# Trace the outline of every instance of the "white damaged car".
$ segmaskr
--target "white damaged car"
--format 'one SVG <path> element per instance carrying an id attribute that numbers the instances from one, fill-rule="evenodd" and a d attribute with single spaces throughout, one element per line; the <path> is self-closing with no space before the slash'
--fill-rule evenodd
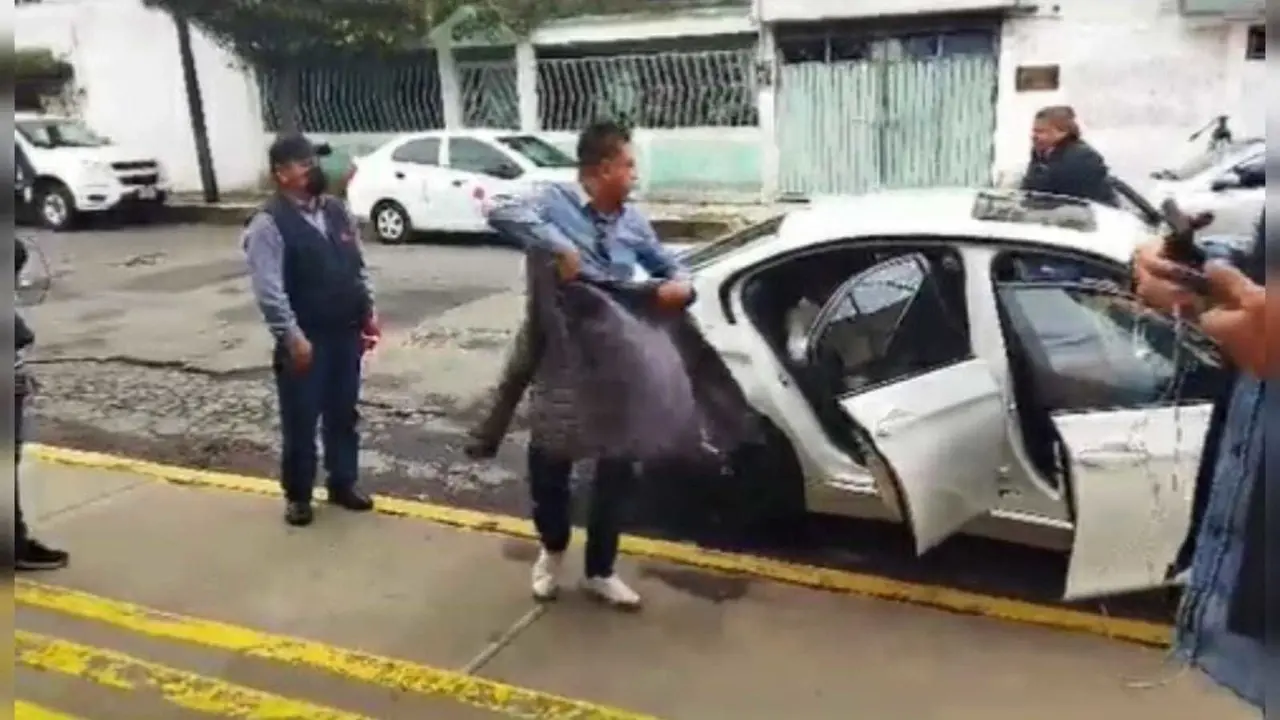
<path id="1" fill-rule="evenodd" d="M 767 446 L 739 469 L 729 502 L 760 522 L 813 513 L 896 520 L 910 527 L 919 554 L 962 532 L 1069 552 L 1066 594 L 1070 600 L 1168 585 L 1172 565 L 1188 530 L 1197 466 L 1213 400 L 1225 379 L 1214 343 L 1170 317 L 1143 307 L 1128 294 L 1130 254 L 1152 231 L 1134 214 L 1082 201 L 999 190 L 939 189 L 894 191 L 823 201 L 754 226 L 687 253 L 699 298 L 689 311 L 768 425 Z"/>

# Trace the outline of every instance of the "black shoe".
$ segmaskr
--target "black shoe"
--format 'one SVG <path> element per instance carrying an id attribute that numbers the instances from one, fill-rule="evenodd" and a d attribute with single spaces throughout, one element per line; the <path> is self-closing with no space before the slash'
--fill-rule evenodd
<path id="1" fill-rule="evenodd" d="M 374 507 L 373 498 L 351 487 L 350 489 L 337 490 L 329 489 L 328 494 L 328 502 L 332 504 L 353 512 L 364 512 L 371 511 Z"/>
<path id="2" fill-rule="evenodd" d="M 55 570 L 67 567 L 69 560 L 69 556 L 67 552 L 47 547 L 38 541 L 29 539 L 19 550 L 15 562 L 15 570 L 20 571 L 32 571 Z"/>
<path id="3" fill-rule="evenodd" d="M 312 524 L 314 518 L 314 514 L 311 502 L 291 501 L 286 504 L 285 519 L 286 523 L 292 526 L 299 527 L 304 527 Z"/>

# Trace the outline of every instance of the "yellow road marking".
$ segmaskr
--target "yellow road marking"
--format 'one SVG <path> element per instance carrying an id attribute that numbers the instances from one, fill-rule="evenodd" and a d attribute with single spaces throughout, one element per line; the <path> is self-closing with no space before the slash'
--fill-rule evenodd
<path id="1" fill-rule="evenodd" d="M 297 667 L 304 667 L 394 690 L 439 697 L 513 717 L 534 720 L 655 720 L 651 717 L 496 682 L 456 672 L 432 668 L 406 661 L 326 645 L 318 642 L 267 633 L 216 621 L 184 616 L 78 591 L 19 580 L 15 585 L 15 599 L 18 604 L 109 625 L 138 634 L 160 639 L 187 643 Z"/>
<path id="2" fill-rule="evenodd" d="M 73 716 L 51 710 L 32 703 L 17 700 L 14 704 L 14 714 L 15 720 L 80 720 Z"/>
<path id="3" fill-rule="evenodd" d="M 905 582 L 882 577 L 701 548 L 690 544 L 624 535 L 619 546 L 623 553 L 731 575 L 740 575 L 838 593 L 870 597 L 942 609 L 948 611 L 1089 634 L 1158 647 L 1169 647 L 1173 629 L 1166 624 L 1112 617 L 1060 607 L 998 597 L 944 587 Z M 23 452 L 38 460 L 58 464 L 129 473 L 177 485 L 208 488 L 275 497 L 282 493 L 275 481 L 227 473 L 178 467 L 118 456 L 34 444 Z M 378 496 L 376 503 L 377 512 L 388 515 L 424 520 L 453 527 L 532 540 L 537 536 L 531 522 L 516 517 Z M 575 531 L 575 539 L 581 541 L 581 533 Z"/>
<path id="4" fill-rule="evenodd" d="M 15 634 L 15 653 L 18 664 L 34 669 L 62 674 L 122 691 L 149 689 L 158 693 L 171 704 L 189 710 L 217 716 L 241 718 L 245 720 L 265 720 L 277 718 L 306 718 L 310 720 L 373 720 L 365 716 L 323 707 L 171 668 L 110 650 L 101 649 L 19 630 Z"/>

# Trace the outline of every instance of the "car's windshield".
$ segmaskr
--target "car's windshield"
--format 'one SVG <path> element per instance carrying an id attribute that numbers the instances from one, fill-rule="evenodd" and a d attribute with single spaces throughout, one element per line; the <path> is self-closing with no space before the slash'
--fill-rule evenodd
<path id="1" fill-rule="evenodd" d="M 693 270 L 708 266 L 721 257 L 763 239 L 776 235 L 785 216 L 780 215 L 763 222 L 741 229 L 722 238 L 700 246 L 682 255 L 681 260 L 688 267 Z"/>
<path id="2" fill-rule="evenodd" d="M 15 124 L 18 130 L 26 140 L 34 146 L 44 148 L 75 147 L 100 147 L 110 144 L 109 140 L 95 133 L 80 121 L 67 119 L 38 119 L 34 120 L 20 120 Z"/>
<path id="3" fill-rule="evenodd" d="M 520 154 L 537 166 L 543 168 L 571 168 L 576 167 L 577 163 L 573 158 L 554 146 L 534 136 L 528 135 L 499 137 L 498 141 L 510 149 Z"/>
<path id="4" fill-rule="evenodd" d="M 1162 179 L 1177 180 L 1187 180 L 1201 174 L 1229 156 L 1235 155 L 1257 144 L 1258 140 L 1248 140 L 1228 143 L 1206 151 L 1197 155 L 1176 168 L 1165 170 L 1156 174 Z"/>

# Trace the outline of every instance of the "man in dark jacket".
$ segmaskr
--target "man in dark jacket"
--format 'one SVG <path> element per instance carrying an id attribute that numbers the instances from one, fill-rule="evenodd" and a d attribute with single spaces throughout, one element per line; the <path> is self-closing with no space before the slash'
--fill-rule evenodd
<path id="1" fill-rule="evenodd" d="M 1268 505 L 1274 505 L 1280 490 L 1266 474 L 1265 448 L 1280 417 L 1275 401 L 1267 398 L 1267 386 L 1278 372 L 1275 342 L 1280 330 L 1273 312 L 1268 316 L 1263 279 L 1277 279 L 1276 254 L 1268 252 L 1264 220 L 1260 220 L 1252 259 L 1241 269 L 1213 263 L 1206 270 L 1212 304 L 1197 316 L 1200 327 L 1215 340 L 1239 371 L 1214 410 L 1197 479 L 1192 527 L 1179 561 L 1190 564 L 1190 576 L 1178 618 L 1177 647 L 1179 655 L 1259 709 L 1263 707 L 1270 669 L 1265 649 L 1267 624 L 1276 622 L 1277 598 L 1267 596 L 1267 554 L 1279 551 L 1275 529 L 1267 526 Z M 1179 269 L 1162 256 L 1163 244 L 1157 241 L 1140 250 L 1135 260 L 1136 289 L 1148 304 L 1193 315 L 1203 308 L 1204 300 L 1189 293 L 1179 282 Z"/>
<path id="2" fill-rule="evenodd" d="M 312 494 L 317 472 L 316 431 L 321 418 L 328 502 L 355 512 L 372 510 L 373 500 L 357 488 L 359 439 L 357 429 L 363 355 L 380 334 L 357 224 L 342 201 L 327 194 L 326 178 L 317 160 L 317 148 L 301 135 L 278 137 L 269 150 L 269 161 L 278 191 L 248 223 L 243 238 L 254 295 L 276 343 L 273 364 L 279 400 L 282 437 L 281 479 L 286 499 L 285 521 L 292 526 L 307 526 L 313 521 Z"/>
<path id="3" fill-rule="evenodd" d="M 1109 180 L 1110 173 L 1101 155 L 1081 139 L 1080 130 L 1073 109 L 1068 106 L 1051 106 L 1041 109 L 1035 116 L 1032 129 L 1032 155 L 1021 184 L 1023 190 L 1092 200 L 1112 206 L 1119 204 Z"/>
<path id="4" fill-rule="evenodd" d="M 14 387 L 15 476 L 14 480 L 16 521 L 15 548 L 15 570 L 20 571 L 49 570 L 62 568 L 68 564 L 69 556 L 66 552 L 48 547 L 30 536 L 28 528 L 23 517 L 19 494 L 17 473 L 21 458 L 21 449 L 24 439 L 23 424 L 25 402 L 34 384 L 28 372 L 24 356 L 34 342 L 34 334 L 21 316 L 15 311 L 14 326 L 15 346 Z M 22 241 L 15 241 L 15 279 L 20 275 L 28 259 L 28 250 Z"/>

